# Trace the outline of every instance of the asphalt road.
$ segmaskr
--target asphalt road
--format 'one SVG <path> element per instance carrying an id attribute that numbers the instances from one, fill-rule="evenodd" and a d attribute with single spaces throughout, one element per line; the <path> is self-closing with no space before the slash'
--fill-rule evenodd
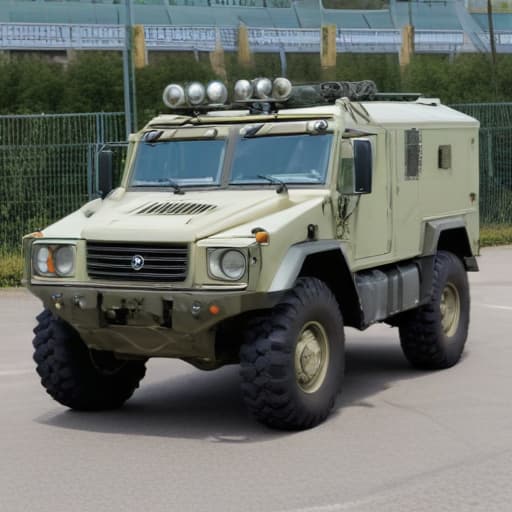
<path id="1" fill-rule="evenodd" d="M 347 330 L 347 372 L 344 389 L 328 422 L 312 430 L 294 434 L 271 431 L 247 417 L 239 394 L 237 366 L 207 374 L 176 360 L 151 360 L 143 385 L 121 411 L 102 413 L 72 413 L 49 398 L 40 385 L 31 358 L 31 329 L 41 304 L 24 290 L 0 290 L 0 512 L 223 511 L 271 512 L 404 511 L 511 511 L 512 503 L 512 247 L 485 249 L 480 259 L 481 273 L 472 275 L 472 319 L 466 352 L 459 365 L 449 370 L 431 373 L 411 370 L 401 353 L 396 330 L 379 324 L 364 333 Z"/>

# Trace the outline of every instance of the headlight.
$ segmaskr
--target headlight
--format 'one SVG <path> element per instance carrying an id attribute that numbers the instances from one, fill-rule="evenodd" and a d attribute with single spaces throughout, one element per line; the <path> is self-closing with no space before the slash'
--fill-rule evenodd
<path id="1" fill-rule="evenodd" d="M 75 251 L 73 246 L 67 245 L 65 246 L 61 246 L 56 248 L 53 255 L 54 259 L 54 263 L 56 272 L 59 276 L 69 276 L 74 273 L 75 257 Z"/>
<path id="2" fill-rule="evenodd" d="M 50 250 L 48 246 L 38 245 L 34 249 L 33 258 L 34 268 L 36 272 L 40 275 L 46 275 L 51 272 L 48 267 L 52 265 Z"/>
<path id="3" fill-rule="evenodd" d="M 54 276 L 67 277 L 74 275 L 75 265 L 75 246 L 71 245 L 53 245 L 35 244 L 33 248 L 32 257 L 34 272 L 38 275 L 48 277 Z"/>
<path id="4" fill-rule="evenodd" d="M 208 266 L 210 276 L 214 278 L 235 281 L 239 280 L 245 275 L 247 267 L 247 262 L 244 253 L 239 250 L 231 249 L 210 249 L 208 252 Z"/>

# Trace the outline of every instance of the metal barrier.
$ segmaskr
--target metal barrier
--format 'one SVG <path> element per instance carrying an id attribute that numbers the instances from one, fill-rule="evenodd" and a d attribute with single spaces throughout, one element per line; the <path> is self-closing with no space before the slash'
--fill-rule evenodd
<path id="1" fill-rule="evenodd" d="M 69 49 L 90 50 L 121 50 L 124 46 L 124 26 L 118 25 L 11 23 L 0 23 L 0 50 L 65 50 Z M 151 51 L 213 51 L 218 39 L 226 51 L 233 51 L 237 50 L 238 31 L 235 27 L 144 25 L 146 48 Z M 292 52 L 315 53 L 320 52 L 320 29 L 255 28 L 248 28 L 250 45 L 254 52 Z M 401 44 L 400 31 L 395 29 L 338 29 L 336 35 L 338 51 L 366 52 L 364 51 L 397 52 Z M 415 44 L 417 52 L 441 52 L 466 51 L 463 31 L 449 30 L 415 30 Z M 501 51 L 512 51 L 512 32 L 504 31 L 496 33 L 497 43 Z M 481 38 L 488 44 L 488 37 L 482 32 Z"/>

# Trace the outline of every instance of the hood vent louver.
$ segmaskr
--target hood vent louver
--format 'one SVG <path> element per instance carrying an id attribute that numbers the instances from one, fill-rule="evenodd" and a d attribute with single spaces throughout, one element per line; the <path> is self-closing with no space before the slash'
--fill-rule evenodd
<path id="1" fill-rule="evenodd" d="M 196 203 L 180 201 L 171 201 L 167 202 L 156 202 L 148 203 L 132 211 L 131 213 L 139 215 L 197 215 L 216 209 L 216 205 L 201 203 Z"/>

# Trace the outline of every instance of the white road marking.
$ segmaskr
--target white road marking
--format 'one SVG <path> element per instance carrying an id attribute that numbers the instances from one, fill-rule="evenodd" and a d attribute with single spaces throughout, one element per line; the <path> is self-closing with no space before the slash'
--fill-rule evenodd
<path id="1" fill-rule="evenodd" d="M 35 370 L 33 368 L 29 369 L 28 368 L 26 369 L 18 369 L 0 370 L 0 377 L 22 375 L 34 373 Z"/>
<path id="2" fill-rule="evenodd" d="M 482 306 L 494 309 L 500 309 L 505 310 L 512 311 L 512 306 L 507 306 L 488 304 L 481 304 Z"/>

